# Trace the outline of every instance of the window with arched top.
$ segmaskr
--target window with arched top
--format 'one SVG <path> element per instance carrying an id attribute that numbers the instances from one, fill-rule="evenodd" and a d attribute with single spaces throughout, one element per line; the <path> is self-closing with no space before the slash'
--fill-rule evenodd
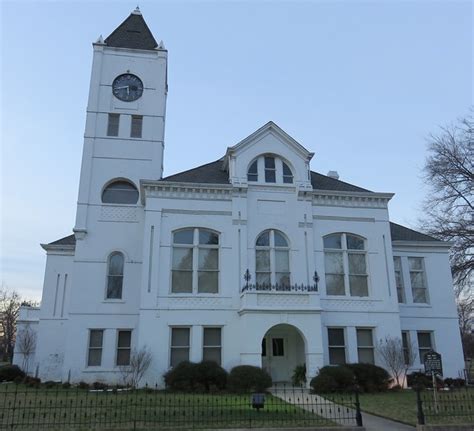
<path id="1" fill-rule="evenodd" d="M 171 288 L 171 293 L 218 293 L 219 253 L 219 235 L 215 232 L 207 229 L 197 228 L 186 228 L 173 233 L 172 277 Z"/>
<path id="2" fill-rule="evenodd" d="M 348 233 L 337 233 L 328 235 L 323 238 L 324 247 L 325 263 L 326 295 L 343 295 L 364 297 L 368 295 L 368 285 L 367 262 L 366 241 L 364 238 Z"/>
<path id="3" fill-rule="evenodd" d="M 287 240 L 283 234 L 276 230 L 271 229 L 261 233 L 256 240 L 256 282 L 257 286 L 267 286 L 272 285 L 289 286 L 290 282 L 289 253 L 289 245 Z"/>
<path id="4" fill-rule="evenodd" d="M 289 165 L 278 156 L 268 155 L 260 156 L 251 163 L 247 172 L 247 178 L 248 182 L 256 182 L 261 181 L 267 183 L 287 183 L 285 184 L 293 183 L 293 173 Z"/>
<path id="5" fill-rule="evenodd" d="M 102 193 L 102 203 L 123 204 L 136 204 L 138 201 L 139 193 L 135 185 L 128 181 L 124 180 L 118 180 L 112 182 L 106 186 Z"/>
<path id="6" fill-rule="evenodd" d="M 123 253 L 119 252 L 112 252 L 108 258 L 107 281 L 106 299 L 121 299 L 122 297 L 123 280 L 124 270 L 124 257 Z"/>

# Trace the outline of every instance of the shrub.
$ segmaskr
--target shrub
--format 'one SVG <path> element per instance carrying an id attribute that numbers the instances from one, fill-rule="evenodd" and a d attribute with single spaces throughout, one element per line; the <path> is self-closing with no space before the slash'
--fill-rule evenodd
<path id="1" fill-rule="evenodd" d="M 166 386 L 170 389 L 180 391 L 209 391 L 213 388 L 222 389 L 226 388 L 227 376 L 227 372 L 215 362 L 211 361 L 205 361 L 198 363 L 193 363 L 185 361 L 179 364 L 164 375 L 164 379 Z"/>
<path id="2" fill-rule="evenodd" d="M 24 378 L 26 374 L 16 365 L 5 365 L 0 367 L 0 381 L 16 381 L 15 379 L 19 378 L 22 379 Z"/>
<path id="3" fill-rule="evenodd" d="M 320 369 L 318 375 L 313 378 L 310 383 L 313 392 L 320 393 L 327 393 L 348 391 L 353 389 L 355 384 L 353 372 L 344 366 L 325 366 Z"/>
<path id="4" fill-rule="evenodd" d="M 38 378 L 27 376 L 23 379 L 23 383 L 30 387 L 37 388 L 41 387 L 40 386 L 41 380 Z"/>
<path id="5" fill-rule="evenodd" d="M 81 389 L 89 389 L 90 387 L 90 385 L 88 383 L 81 381 L 78 383 L 78 387 Z"/>
<path id="6" fill-rule="evenodd" d="M 390 384 L 392 380 L 388 372 L 384 368 L 368 363 L 355 363 L 353 364 L 346 364 L 345 367 L 352 371 L 355 377 L 356 382 L 361 390 L 365 392 L 379 392 L 388 390 Z"/>
<path id="7" fill-rule="evenodd" d="M 423 389 L 422 388 L 432 387 L 432 378 L 421 372 L 414 372 L 412 373 L 407 375 L 407 386 L 410 387 Z"/>
<path id="8" fill-rule="evenodd" d="M 446 378 L 445 380 L 444 378 L 444 383 L 450 388 L 456 388 L 463 387 L 465 384 L 465 380 L 461 378 Z"/>
<path id="9" fill-rule="evenodd" d="M 250 392 L 263 392 L 272 385 L 272 380 L 269 374 L 264 370 L 258 367 L 247 365 L 241 365 L 233 368 L 230 372 L 228 379 L 228 386 L 230 390 L 241 393 Z"/>
<path id="10" fill-rule="evenodd" d="M 54 381 L 48 380 L 50 381 L 47 381 L 43 383 L 44 387 L 49 388 L 53 388 L 59 385 L 59 383 Z"/>
<path id="11" fill-rule="evenodd" d="M 65 389 L 69 389 L 71 386 L 70 382 L 65 382 L 63 383 L 62 384 L 62 388 Z"/>
<path id="12" fill-rule="evenodd" d="M 96 390 L 104 390 L 108 388 L 108 385 L 102 382 L 96 381 L 92 383 L 92 388 Z"/>
<path id="13" fill-rule="evenodd" d="M 195 390 L 196 386 L 196 367 L 191 362 L 185 361 L 180 363 L 176 366 L 164 374 L 164 380 L 167 388 L 174 390 L 181 391 L 190 391 Z"/>
<path id="14" fill-rule="evenodd" d="M 305 384 L 307 380 L 306 377 L 306 366 L 304 363 L 303 365 L 299 365 L 294 368 L 292 376 L 292 384 L 295 386 L 301 386 Z"/>
<path id="15" fill-rule="evenodd" d="M 216 362 L 210 361 L 203 361 L 203 362 L 196 364 L 196 383 L 204 388 L 205 392 L 209 392 L 211 388 L 216 388 L 221 390 L 226 387 L 227 379 L 227 372 L 220 366 Z"/>

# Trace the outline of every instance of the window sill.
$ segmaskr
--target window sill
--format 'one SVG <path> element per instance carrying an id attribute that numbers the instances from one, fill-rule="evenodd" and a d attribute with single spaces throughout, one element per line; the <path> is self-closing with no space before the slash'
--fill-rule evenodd
<path id="1" fill-rule="evenodd" d="M 117 368 L 104 368 L 99 366 L 95 367 L 91 367 L 93 366 L 85 368 L 81 371 L 84 373 L 115 373 L 120 372 L 120 370 L 117 366 Z"/>
<path id="2" fill-rule="evenodd" d="M 102 303 L 117 304 L 122 304 L 127 302 L 125 300 L 115 299 L 106 299 L 102 301 Z"/>
<path id="3" fill-rule="evenodd" d="M 382 302 L 383 301 L 379 299 L 375 299 L 369 296 L 360 296 L 340 295 L 326 295 L 321 298 L 323 299 L 328 299 L 335 300 L 339 299 L 341 300 L 345 300 L 349 299 L 359 301 L 368 301 L 366 300 Z"/>
<path id="4" fill-rule="evenodd" d="M 416 307 L 421 308 L 432 308 L 432 305 L 427 303 L 399 303 L 399 306 L 402 307 L 412 308 Z"/>

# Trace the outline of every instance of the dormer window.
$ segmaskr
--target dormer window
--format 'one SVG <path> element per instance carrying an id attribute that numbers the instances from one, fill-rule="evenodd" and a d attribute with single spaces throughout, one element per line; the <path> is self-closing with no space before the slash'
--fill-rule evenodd
<path id="1" fill-rule="evenodd" d="M 247 172 L 247 181 L 250 182 L 260 182 L 259 181 L 267 183 L 279 183 L 292 184 L 294 176 L 292 171 L 288 164 L 279 157 L 270 155 L 260 156 L 251 163 Z"/>
<path id="2" fill-rule="evenodd" d="M 293 183 L 293 176 L 292 172 L 286 163 L 282 161 L 283 173 L 283 182 L 286 183 Z"/>
<path id="3" fill-rule="evenodd" d="M 247 180 L 250 181 L 258 181 L 258 160 L 255 160 L 250 166 L 249 171 L 248 169 Z"/>
<path id="4" fill-rule="evenodd" d="M 275 183 L 276 181 L 276 175 L 275 158 L 266 156 L 264 159 L 265 173 L 265 182 L 271 183 Z"/>

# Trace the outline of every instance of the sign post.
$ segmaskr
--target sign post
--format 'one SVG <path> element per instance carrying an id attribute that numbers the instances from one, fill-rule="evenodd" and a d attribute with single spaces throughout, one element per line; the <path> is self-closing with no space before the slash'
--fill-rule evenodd
<path id="1" fill-rule="evenodd" d="M 432 379 L 433 391 L 435 407 L 435 411 L 438 412 L 437 386 L 436 381 L 436 375 L 443 376 L 442 364 L 442 360 L 441 355 L 433 350 L 431 350 L 424 355 L 424 366 L 426 375 L 431 375 Z"/>

